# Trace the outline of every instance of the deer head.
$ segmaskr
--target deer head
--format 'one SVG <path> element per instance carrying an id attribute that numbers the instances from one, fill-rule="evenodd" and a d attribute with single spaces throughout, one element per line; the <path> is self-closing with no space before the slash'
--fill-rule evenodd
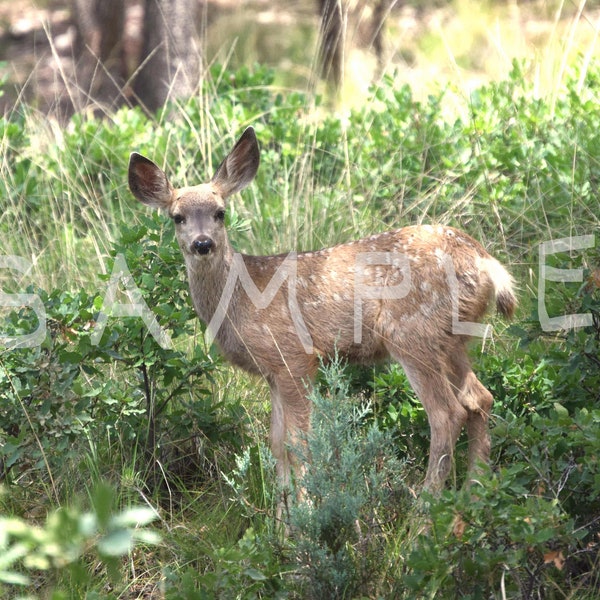
<path id="1" fill-rule="evenodd" d="M 170 184 L 166 175 L 154 162 L 135 152 L 131 154 L 129 165 L 129 186 L 134 196 L 142 203 L 166 211 L 174 221 L 177 240 L 186 260 L 199 258 L 223 251 L 229 245 L 224 223 L 228 197 L 246 187 L 253 179 L 258 169 L 260 158 L 258 145 L 254 129 L 249 127 L 242 135 L 232 150 L 221 163 L 209 183 L 189 187 L 175 188 Z"/>

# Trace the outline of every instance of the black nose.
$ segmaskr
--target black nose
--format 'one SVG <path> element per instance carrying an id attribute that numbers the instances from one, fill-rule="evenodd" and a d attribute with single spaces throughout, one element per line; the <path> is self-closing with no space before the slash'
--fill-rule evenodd
<path id="1" fill-rule="evenodd" d="M 199 254 L 204 255 L 208 254 L 212 249 L 214 245 L 213 240 L 208 237 L 203 236 L 196 239 L 192 244 L 192 249 Z"/>

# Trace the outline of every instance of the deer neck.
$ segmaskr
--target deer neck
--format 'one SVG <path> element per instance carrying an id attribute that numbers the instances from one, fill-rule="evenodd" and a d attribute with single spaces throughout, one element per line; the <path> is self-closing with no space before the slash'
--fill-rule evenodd
<path id="1" fill-rule="evenodd" d="M 228 243 L 223 252 L 200 259 L 187 255 L 185 259 L 192 302 L 199 317 L 205 323 L 210 322 L 222 299 L 223 293 L 230 273 L 234 251 Z"/>

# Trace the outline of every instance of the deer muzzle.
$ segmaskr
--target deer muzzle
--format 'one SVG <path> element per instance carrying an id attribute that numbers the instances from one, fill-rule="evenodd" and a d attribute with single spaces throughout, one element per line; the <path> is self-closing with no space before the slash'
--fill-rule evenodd
<path id="1" fill-rule="evenodd" d="M 214 247 L 214 243 L 212 239 L 207 236 L 203 235 L 198 237 L 192 242 L 191 246 L 192 252 L 202 255 L 206 255 L 212 251 Z"/>

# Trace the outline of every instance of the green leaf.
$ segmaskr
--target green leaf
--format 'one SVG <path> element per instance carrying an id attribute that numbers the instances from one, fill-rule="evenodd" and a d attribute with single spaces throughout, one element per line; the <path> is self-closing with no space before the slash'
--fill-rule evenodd
<path id="1" fill-rule="evenodd" d="M 263 573 L 257 569 L 252 567 L 251 567 L 244 569 L 244 574 L 252 579 L 252 580 L 257 581 L 265 581 L 268 577 Z"/>
<path id="2" fill-rule="evenodd" d="M 22 574 L 9 571 L 0 571 L 0 582 L 12 585 L 28 585 L 30 582 L 30 578 L 27 576 Z"/>
<path id="3" fill-rule="evenodd" d="M 99 552 L 104 555 L 113 557 L 125 555 L 129 552 L 133 544 L 133 539 L 132 532 L 127 529 L 121 529 L 110 533 L 98 541 L 97 547 Z"/>
<path id="4" fill-rule="evenodd" d="M 145 525 L 155 520 L 158 516 L 155 510 L 148 507 L 135 507 L 126 510 L 123 512 L 113 517 L 111 524 L 116 527 L 133 527 Z"/>
<path id="5" fill-rule="evenodd" d="M 559 417 L 566 417 L 570 416 L 568 411 L 563 405 L 558 402 L 554 402 L 553 406 L 556 412 Z"/>
<path id="6" fill-rule="evenodd" d="M 158 545 L 162 541 L 162 537 L 159 533 L 152 530 L 144 529 L 137 529 L 132 531 L 132 535 L 135 540 L 146 544 L 153 545 Z"/>

